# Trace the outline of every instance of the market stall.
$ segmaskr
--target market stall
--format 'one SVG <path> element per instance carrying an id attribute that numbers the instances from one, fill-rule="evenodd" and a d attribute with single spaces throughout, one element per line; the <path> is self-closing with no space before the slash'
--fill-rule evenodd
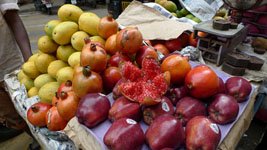
<path id="1" fill-rule="evenodd" d="M 140 149 L 145 150 L 150 148 L 159 149 L 166 147 L 176 148 L 200 147 L 205 145 L 214 149 L 234 149 L 249 126 L 253 116 L 259 82 L 263 81 L 267 71 L 266 63 L 264 63 L 258 72 L 248 68 L 242 77 L 235 77 L 224 70 L 221 64 L 227 63 L 228 53 L 240 50 L 250 58 L 252 55 L 260 59 L 258 54 L 251 53 L 251 44 L 240 44 L 243 40 L 236 40 L 232 37 L 243 39 L 246 35 L 247 28 L 240 23 L 235 30 L 230 28 L 228 32 L 218 31 L 201 26 L 213 18 L 223 4 L 220 0 L 213 3 L 214 9 L 207 5 L 203 5 L 203 9 L 211 13 L 203 16 L 208 12 L 203 11 L 199 14 L 193 10 L 193 6 L 189 9 L 189 3 L 183 4 L 184 9 L 177 11 L 185 17 L 175 17 L 168 8 L 155 3 L 144 3 L 133 1 L 115 21 L 109 16 L 102 18 L 89 12 L 84 12 L 76 6 L 64 5 L 59 9 L 58 16 L 60 20 L 51 20 L 45 27 L 46 36 L 41 37 L 38 42 L 38 48 L 42 53 L 38 53 L 23 65 L 22 69 L 5 76 L 5 82 L 14 104 L 18 112 L 25 120 L 43 149 L 87 149 L 98 150 L 113 147 L 124 149 Z M 35 124 L 28 112 L 34 112 L 37 107 L 43 107 L 45 102 L 47 106 L 45 121 L 45 125 Z M 219 61 L 208 61 L 203 52 L 218 48 L 216 55 L 223 56 Z M 228 35 L 233 39 L 229 43 L 225 37 L 218 38 L 211 35 Z M 68 11 L 77 13 L 78 19 L 74 14 L 71 18 L 66 17 Z M 187 8 L 193 14 L 183 15 Z M 223 107 L 230 107 L 225 116 Z M 163 145 L 151 142 L 158 139 Z M 192 109 L 199 110 L 203 108 L 202 112 L 195 113 Z M 207 140 L 201 143 L 197 142 L 202 138 Z M 267 54 L 259 56 L 266 60 Z M 220 102 L 225 103 L 229 103 L 228 106 L 223 106 Z M 204 35 L 199 35 L 197 31 L 201 31 Z M 202 44 L 207 38 L 208 44 Z M 179 89 L 179 96 L 174 91 Z M 162 121 L 171 126 L 164 126 Z M 169 120 L 176 123 L 170 125 Z M 196 132 L 201 136 L 195 137 Z M 215 108 L 220 104 L 222 108 Z M 194 127 L 199 129 L 193 132 Z M 164 133 L 164 136 L 157 136 Z M 215 44 L 224 46 L 219 47 Z M 204 135 L 202 130 L 206 131 Z M 190 15 L 194 16 L 189 19 Z"/>

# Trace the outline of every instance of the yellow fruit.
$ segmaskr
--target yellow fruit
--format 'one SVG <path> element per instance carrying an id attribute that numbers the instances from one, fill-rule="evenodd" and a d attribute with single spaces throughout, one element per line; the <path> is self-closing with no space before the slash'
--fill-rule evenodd
<path id="1" fill-rule="evenodd" d="M 26 75 L 25 74 L 23 71 L 23 70 L 22 71 L 21 69 L 17 75 L 18 80 L 21 81 L 23 78 L 27 77 L 30 78 Z"/>
<path id="2" fill-rule="evenodd" d="M 47 54 L 45 53 L 41 53 L 43 54 L 39 54 L 34 62 L 35 65 L 38 70 L 42 73 L 47 73 L 47 69 L 50 63 L 54 61 L 55 60 L 57 59 L 52 55 Z"/>
<path id="3" fill-rule="evenodd" d="M 38 89 L 39 89 L 45 84 L 51 82 L 55 82 L 56 81 L 53 77 L 48 74 L 43 74 L 39 76 L 34 80 L 34 86 Z"/>
<path id="4" fill-rule="evenodd" d="M 100 19 L 96 14 L 89 12 L 85 12 L 87 13 L 83 13 L 80 17 L 78 21 L 79 27 L 79 29 L 86 32 L 91 35 L 98 35 L 97 28 L 98 23 L 100 20 Z"/>
<path id="5" fill-rule="evenodd" d="M 54 28 L 52 36 L 54 41 L 59 44 L 61 45 L 65 45 L 70 43 L 71 42 L 71 38 L 74 33 L 78 31 L 78 24 L 74 23 L 76 22 L 69 21 L 65 21 L 65 22 L 60 23 Z"/>
<path id="6" fill-rule="evenodd" d="M 85 43 L 84 40 L 87 36 L 88 39 L 90 37 L 86 32 L 82 31 L 78 31 L 74 33 L 71 38 L 71 44 L 73 48 L 79 51 L 81 51 Z"/>
<path id="7" fill-rule="evenodd" d="M 160 2 L 160 0 L 156 0 L 153 2 L 158 3 Z"/>
<path id="8" fill-rule="evenodd" d="M 27 77 L 26 77 L 22 79 L 20 83 L 20 85 L 24 84 L 25 88 L 26 86 L 27 91 L 34 86 L 34 83 L 32 79 Z"/>
<path id="9" fill-rule="evenodd" d="M 84 11 L 75 5 L 70 4 L 66 4 L 62 6 L 61 6 L 58 11 L 58 18 L 59 16 L 60 20 L 65 21 L 71 21 L 78 22 L 78 20 L 80 16 L 83 12 Z"/>
<path id="10" fill-rule="evenodd" d="M 216 16 L 219 16 L 224 17 L 226 14 L 226 10 L 227 9 L 223 8 L 218 12 L 217 12 Z"/>
<path id="11" fill-rule="evenodd" d="M 57 24 L 58 26 L 58 24 L 62 22 L 58 20 L 52 20 L 50 21 L 45 25 L 44 30 L 47 36 L 52 39 L 52 34 L 53 30 Z"/>
<path id="12" fill-rule="evenodd" d="M 80 58 L 81 52 L 75 52 L 73 53 L 69 56 L 68 61 L 69 65 L 73 68 L 78 64 L 80 64 Z"/>
<path id="13" fill-rule="evenodd" d="M 22 67 L 22 71 L 23 69 L 24 74 L 33 79 L 40 75 L 41 74 L 37 68 L 36 67 L 34 62 L 33 61 L 29 61 L 25 63 L 24 64 Z"/>
<path id="14" fill-rule="evenodd" d="M 59 46 L 57 50 L 57 55 L 56 53 L 57 58 L 66 62 L 67 62 L 70 55 L 75 52 L 75 51 L 71 45 L 67 45 L 63 46 L 64 45 L 60 46 Z"/>
<path id="15" fill-rule="evenodd" d="M 65 67 L 69 65 L 62 60 L 56 60 L 52 62 L 51 62 L 48 67 L 48 74 L 54 78 L 56 78 L 56 74 L 60 69 Z"/>
<path id="16" fill-rule="evenodd" d="M 177 7 L 175 3 L 171 1 L 167 1 L 163 3 L 163 7 L 169 11 L 172 12 L 176 12 L 177 11 Z"/>
<path id="17" fill-rule="evenodd" d="M 36 87 L 32 87 L 28 92 L 27 94 L 29 98 L 34 96 L 38 95 L 38 89 Z"/>
<path id="18" fill-rule="evenodd" d="M 60 86 L 60 83 L 56 82 L 51 82 L 47 83 L 40 88 L 38 92 L 38 97 L 39 97 L 41 102 L 45 102 L 51 104 L 52 100 L 52 99 L 57 91 L 59 86 Z"/>
<path id="19" fill-rule="evenodd" d="M 177 17 L 177 14 L 173 12 L 171 14 L 176 17 Z"/>
<path id="20" fill-rule="evenodd" d="M 90 37 L 91 42 L 92 41 L 96 41 L 100 42 L 104 47 L 105 45 L 105 40 L 100 36 L 94 36 Z"/>
<path id="21" fill-rule="evenodd" d="M 43 36 L 39 38 L 38 43 L 38 49 L 44 53 L 53 53 L 57 50 L 58 46 L 58 44 L 57 44 L 51 39 L 47 36 Z"/>
<path id="22" fill-rule="evenodd" d="M 168 0 L 161 0 L 157 3 L 160 4 L 162 7 L 163 5 L 163 4 Z"/>
<path id="23" fill-rule="evenodd" d="M 223 19 L 224 21 L 224 18 L 220 16 L 216 16 L 212 19 L 214 20 L 219 19 Z"/>
<path id="24" fill-rule="evenodd" d="M 38 53 L 35 54 L 34 54 L 27 60 L 30 61 L 35 61 L 36 57 L 37 59 Z"/>
<path id="25" fill-rule="evenodd" d="M 72 81 L 73 77 L 73 68 L 72 68 L 68 66 L 68 67 L 61 68 L 57 73 L 56 76 L 57 81 L 60 83 L 62 83 L 68 80 Z"/>

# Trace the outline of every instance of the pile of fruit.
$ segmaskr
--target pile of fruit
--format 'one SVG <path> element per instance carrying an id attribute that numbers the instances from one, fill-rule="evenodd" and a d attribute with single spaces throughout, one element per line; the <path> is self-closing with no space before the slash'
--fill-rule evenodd
<path id="1" fill-rule="evenodd" d="M 41 101 L 28 108 L 27 118 L 32 125 L 41 127 L 46 126 L 52 131 L 56 131 L 64 129 L 70 119 L 76 116 L 79 122 L 89 128 L 94 128 L 104 121 L 109 119 L 112 124 L 105 134 L 103 141 L 108 148 L 116 150 L 131 150 L 140 149 L 146 143 L 152 150 L 169 149 L 176 149 L 185 143 L 187 150 L 204 148 L 214 150 L 218 145 L 221 138 L 221 132 L 217 124 L 227 124 L 235 120 L 239 111 L 238 103 L 247 100 L 251 90 L 251 84 L 243 78 L 237 77 L 230 78 L 224 83 L 209 66 L 202 65 L 192 68 L 187 58 L 172 52 L 193 43 L 189 36 L 185 33 L 176 39 L 165 41 L 152 41 L 144 40 L 151 46 L 144 46 L 141 32 L 135 27 L 127 27 L 119 31 L 117 22 L 110 16 L 100 18 L 95 14 L 88 12 L 84 13 L 80 8 L 68 4 L 63 6 L 58 10 L 58 15 L 61 21 L 55 20 L 49 22 L 45 27 L 46 36 L 41 37 L 38 42 L 39 53 L 35 54 L 23 65 L 22 70 L 18 75 L 20 82 L 25 85 L 28 91 L 28 96 L 38 95 Z M 140 128 L 139 121 L 145 122 L 149 127 L 145 132 Z M 109 99 L 104 95 L 112 92 L 114 100 L 112 106 Z M 159 60 L 158 53 L 162 53 L 165 57 Z"/>
<path id="2" fill-rule="evenodd" d="M 193 15 L 187 10 L 184 8 L 183 8 L 180 10 L 177 9 L 177 5 L 174 2 L 166 0 L 155 0 L 155 4 L 156 3 L 160 5 L 170 12 L 171 12 L 172 15 L 178 18 L 186 17 L 187 18 L 196 22 L 196 23 L 200 23 L 201 21 L 201 20 Z"/>

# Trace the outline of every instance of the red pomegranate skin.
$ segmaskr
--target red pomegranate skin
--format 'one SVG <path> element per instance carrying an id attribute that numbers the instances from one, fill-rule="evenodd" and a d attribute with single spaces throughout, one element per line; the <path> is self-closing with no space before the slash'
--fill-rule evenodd
<path id="1" fill-rule="evenodd" d="M 141 148 L 145 141 L 145 137 L 144 133 L 139 124 L 135 121 L 131 119 L 127 118 L 122 118 L 120 119 L 115 121 L 110 127 L 104 136 L 103 140 L 105 145 L 110 149 L 115 150 L 141 150 Z"/>
<path id="2" fill-rule="evenodd" d="M 105 120 L 108 116 L 108 114 L 110 107 L 110 103 L 108 99 L 105 95 L 98 93 L 90 93 L 86 95 L 80 100 L 80 102 L 78 108 L 76 112 L 76 116 L 79 122 L 79 123 L 83 124 L 89 128 L 93 128 L 94 127 Z"/>
<path id="3" fill-rule="evenodd" d="M 113 94 L 113 99 L 115 100 L 121 96 L 123 96 L 118 87 L 119 85 L 125 82 L 124 79 L 120 79 L 115 85 L 113 88 L 112 92 Z"/>

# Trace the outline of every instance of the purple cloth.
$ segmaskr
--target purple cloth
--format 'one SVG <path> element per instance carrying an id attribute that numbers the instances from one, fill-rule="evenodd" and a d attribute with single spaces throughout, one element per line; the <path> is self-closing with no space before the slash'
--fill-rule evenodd
<path id="1" fill-rule="evenodd" d="M 103 139 L 105 134 L 111 125 L 111 122 L 107 119 L 106 121 L 97 126 L 92 129 L 89 129 L 84 126 L 88 131 L 89 132 L 96 137 L 96 138 L 102 146 L 102 150 L 107 149 L 103 142 Z M 223 125 L 218 125 L 221 131 L 221 139 L 219 144 L 220 144 L 231 129 L 232 127 L 239 118 L 245 109 L 249 101 L 248 100 L 241 103 L 237 103 L 239 104 L 239 112 L 236 120 L 233 122 L 229 124 Z M 226 74 L 212 68 L 212 70 L 214 70 L 216 72 L 217 76 L 221 77 L 224 82 L 230 77 Z M 148 127 L 143 121 L 138 122 L 141 126 L 144 132 L 144 134 Z M 113 102 L 112 93 L 106 96 L 108 97 L 112 105 Z M 191 61 L 190 62 L 190 63 L 192 67 L 193 68 L 198 65 L 199 65 L 198 63 Z M 255 88 L 256 87 L 252 86 L 252 90 L 249 96 L 249 100 L 250 99 Z M 149 150 L 148 146 L 146 145 L 144 145 L 142 149 L 143 150 Z"/>

